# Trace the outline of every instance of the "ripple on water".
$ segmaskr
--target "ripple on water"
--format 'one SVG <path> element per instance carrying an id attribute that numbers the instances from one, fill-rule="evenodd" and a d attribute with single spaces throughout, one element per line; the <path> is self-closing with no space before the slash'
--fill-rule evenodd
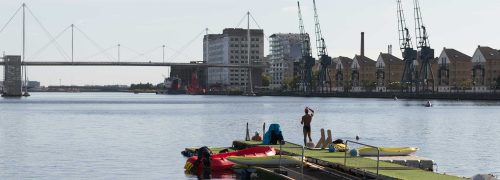
<path id="1" fill-rule="evenodd" d="M 302 143 L 302 132 L 300 121 L 304 107 L 309 106 L 317 111 L 313 121 L 313 137 L 318 137 L 320 128 L 332 129 L 334 138 L 352 139 L 357 135 L 361 136 L 361 141 L 369 144 L 387 146 L 416 146 L 420 148 L 418 155 L 434 159 L 438 163 L 439 171 L 469 177 L 477 173 L 500 172 L 500 156 L 495 155 L 500 147 L 500 113 L 499 109 L 500 103 L 480 101 L 431 101 L 435 106 L 431 108 L 424 108 L 421 101 L 413 101 L 385 99 L 315 98 L 273 97 L 172 96 L 145 94 L 109 93 L 33 93 L 33 97 L 20 99 L 0 99 L 0 179 L 179 179 L 194 178 L 185 175 L 182 168 L 186 159 L 179 154 L 186 147 L 197 147 L 205 145 L 218 146 L 229 146 L 233 139 L 243 139 L 245 135 L 245 125 L 249 121 L 250 132 L 262 131 L 262 123 L 280 123 L 287 141 Z"/>

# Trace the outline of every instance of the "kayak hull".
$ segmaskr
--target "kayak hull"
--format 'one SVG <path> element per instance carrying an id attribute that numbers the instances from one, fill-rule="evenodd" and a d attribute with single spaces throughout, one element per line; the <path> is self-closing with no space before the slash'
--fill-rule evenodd
<path id="1" fill-rule="evenodd" d="M 210 171 L 214 172 L 227 171 L 232 169 L 230 168 L 236 164 L 226 159 L 233 156 L 252 157 L 258 157 L 273 156 L 277 153 L 274 148 L 269 146 L 257 146 L 259 147 L 250 148 L 242 150 L 224 153 L 215 154 L 211 155 L 210 160 Z M 188 158 L 184 167 L 185 171 L 190 171 L 194 169 L 195 163 L 198 159 L 198 156 L 193 156 Z M 198 165 L 196 173 L 201 173 L 204 167 L 201 161 Z"/>
<path id="2" fill-rule="evenodd" d="M 277 156 L 259 157 L 244 157 L 238 156 L 228 157 L 228 160 L 241 165 L 254 166 L 276 166 L 281 164 L 282 165 L 300 165 L 302 161 L 297 158 L 290 156 L 286 156 L 284 154 L 281 158 L 281 163 L 280 160 L 280 156 L 276 155 Z"/>
<path id="3" fill-rule="evenodd" d="M 414 147 L 380 147 L 380 156 L 407 156 L 416 152 L 418 149 Z M 376 148 L 368 147 L 362 147 L 358 149 L 358 151 L 360 156 L 377 156 L 378 154 L 378 152 Z"/>

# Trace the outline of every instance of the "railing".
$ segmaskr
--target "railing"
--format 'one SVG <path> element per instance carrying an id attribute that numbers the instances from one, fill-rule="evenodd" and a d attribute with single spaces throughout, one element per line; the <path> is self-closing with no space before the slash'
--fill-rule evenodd
<path id="1" fill-rule="evenodd" d="M 373 148 L 376 148 L 377 150 L 377 160 L 376 175 L 377 179 L 379 176 L 379 172 L 380 164 L 379 166 L 380 160 L 380 148 L 375 146 L 368 145 L 363 143 L 356 142 L 348 140 L 346 140 L 346 145 L 348 148 L 348 143 L 352 143 L 365 146 Z M 344 166 L 348 167 L 347 166 L 347 151 L 345 151 L 344 162 Z"/>
<path id="2" fill-rule="evenodd" d="M 280 141 L 279 146 L 279 167 L 276 171 L 275 169 L 275 173 L 278 173 L 284 175 L 288 175 L 287 171 L 284 171 L 282 168 L 282 151 L 283 153 L 282 147 L 283 149 L 282 145 L 285 144 L 285 141 Z M 300 166 L 301 170 L 300 175 L 301 175 L 301 179 L 304 179 L 304 163 L 305 155 L 304 157 L 305 147 L 301 145 L 300 144 L 301 150 L 301 162 Z"/>

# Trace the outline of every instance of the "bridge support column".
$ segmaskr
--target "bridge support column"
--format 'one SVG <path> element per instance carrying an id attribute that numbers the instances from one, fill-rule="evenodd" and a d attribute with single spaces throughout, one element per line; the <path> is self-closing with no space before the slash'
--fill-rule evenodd
<path id="1" fill-rule="evenodd" d="M 4 59 L 4 85 L 3 92 L 2 96 L 14 96 L 14 97 L 18 96 L 22 96 L 22 71 L 21 56 L 5 56 Z"/>

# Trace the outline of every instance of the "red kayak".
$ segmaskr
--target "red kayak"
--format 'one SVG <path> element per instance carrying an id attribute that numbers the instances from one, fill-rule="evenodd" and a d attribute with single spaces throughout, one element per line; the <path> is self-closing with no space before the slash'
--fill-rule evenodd
<path id="1" fill-rule="evenodd" d="M 231 162 L 232 161 L 227 160 L 227 157 L 234 156 L 255 157 L 259 157 L 272 156 L 276 154 L 275 148 L 268 146 L 259 146 L 257 147 L 249 148 L 241 150 L 226 153 L 214 154 L 210 156 L 210 167 L 212 172 L 214 172 L 230 170 L 235 163 Z M 191 171 L 194 165 L 198 158 L 198 156 L 193 156 L 188 158 L 184 167 L 186 171 Z M 200 162 L 197 169 L 198 170 L 198 174 L 202 172 L 203 168 L 203 163 Z"/>

